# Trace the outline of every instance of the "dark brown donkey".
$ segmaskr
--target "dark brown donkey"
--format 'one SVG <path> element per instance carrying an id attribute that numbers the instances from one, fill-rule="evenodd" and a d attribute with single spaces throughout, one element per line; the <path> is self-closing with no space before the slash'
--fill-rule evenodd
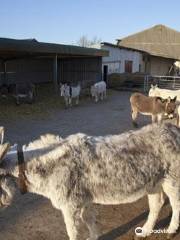
<path id="1" fill-rule="evenodd" d="M 130 100 L 132 112 L 132 118 L 133 124 L 136 128 L 138 126 L 136 122 L 136 120 L 139 112 L 140 113 L 144 115 L 150 115 L 152 118 L 152 122 L 161 122 L 165 113 L 169 116 L 171 115 L 172 116 L 173 115 L 176 108 L 176 97 L 173 99 L 170 98 L 166 99 L 165 100 L 159 97 L 148 97 L 140 93 L 135 93 L 131 95 Z"/>

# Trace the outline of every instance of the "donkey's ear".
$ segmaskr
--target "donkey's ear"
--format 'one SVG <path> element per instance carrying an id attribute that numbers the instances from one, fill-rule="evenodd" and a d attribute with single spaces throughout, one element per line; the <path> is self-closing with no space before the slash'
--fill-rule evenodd
<path id="1" fill-rule="evenodd" d="M 177 96 L 175 96 L 173 100 L 175 103 L 177 99 Z"/>
<path id="2" fill-rule="evenodd" d="M 156 85 L 151 84 L 151 88 L 154 89 L 155 89 L 159 86 L 156 84 Z"/>
<path id="3" fill-rule="evenodd" d="M 10 148 L 10 144 L 8 143 L 4 143 L 6 144 L 0 145 L 0 164 L 7 153 Z"/>

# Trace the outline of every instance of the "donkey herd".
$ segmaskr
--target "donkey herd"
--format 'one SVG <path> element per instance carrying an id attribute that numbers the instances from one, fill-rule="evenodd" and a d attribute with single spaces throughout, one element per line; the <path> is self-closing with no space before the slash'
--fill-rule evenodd
<path id="1" fill-rule="evenodd" d="M 1 141 L 0 148 L 0 202 L 2 206 L 10 204 L 18 187 L 22 193 L 31 192 L 39 194 L 51 200 L 53 206 L 62 211 L 68 235 L 70 240 L 75 240 L 82 239 L 79 235 L 79 228 L 80 224 L 85 224 L 89 231 L 89 236 L 88 240 L 97 240 L 100 234 L 97 228 L 93 204 L 119 204 L 128 203 L 136 201 L 144 196 L 148 196 L 149 208 L 149 214 L 147 220 L 142 228 L 141 238 L 144 238 L 150 235 L 156 223 L 160 211 L 164 203 L 164 192 L 169 199 L 172 210 L 172 215 L 170 223 L 167 229 L 167 238 L 173 237 L 176 233 L 179 227 L 180 203 L 180 126 L 178 117 L 177 126 L 173 124 L 162 122 L 163 118 L 180 114 L 180 107 L 177 105 L 180 100 L 180 91 L 169 91 L 152 86 L 148 97 L 139 93 L 132 94 L 130 100 L 133 124 L 137 126 L 136 120 L 138 113 L 152 116 L 152 123 L 137 130 L 132 130 L 122 134 L 95 137 L 80 133 L 71 135 L 65 138 L 49 134 L 43 136 L 27 145 L 19 146 L 16 144 L 12 146 L 8 143 L 3 143 L 4 135 L 4 127 L 0 128 Z M 61 95 L 65 97 L 65 101 L 67 105 L 71 104 L 72 98 L 79 96 L 80 90 L 80 85 L 74 88 L 67 85 L 61 86 Z M 106 94 L 106 87 L 101 82 L 100 87 L 96 85 L 91 88 L 91 93 L 97 102 L 100 92 L 103 94 L 102 99 Z"/>
<path id="2" fill-rule="evenodd" d="M 65 98 L 64 99 L 66 107 L 72 106 L 72 100 L 75 99 L 75 102 L 77 106 L 79 103 L 79 98 L 81 90 L 81 87 L 79 83 L 77 86 L 72 86 L 67 84 L 67 83 L 65 84 L 61 84 L 60 87 L 60 95 Z M 93 84 L 90 89 L 91 97 L 97 102 L 98 102 L 100 98 L 102 101 L 105 97 L 106 99 L 106 84 L 104 81 L 100 81 L 100 82 Z"/>

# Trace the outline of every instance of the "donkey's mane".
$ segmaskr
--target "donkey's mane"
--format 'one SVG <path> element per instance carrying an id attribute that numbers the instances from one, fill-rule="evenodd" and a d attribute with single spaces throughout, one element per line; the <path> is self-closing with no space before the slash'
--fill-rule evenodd
<path id="1" fill-rule="evenodd" d="M 26 144 L 25 148 L 36 148 L 49 147 L 49 146 L 57 144 L 61 142 L 62 140 L 62 138 L 57 135 L 49 134 L 44 134 L 46 135 L 41 135 L 40 138 L 35 140 L 31 142 L 27 145 Z"/>
<path id="2" fill-rule="evenodd" d="M 166 99 L 164 99 L 161 97 L 160 98 L 159 96 L 155 97 L 157 102 L 159 99 L 162 103 L 166 102 Z"/>
<path id="3" fill-rule="evenodd" d="M 31 142 L 27 145 L 25 145 L 23 149 L 24 151 L 25 159 L 28 163 L 29 166 L 31 166 L 31 168 L 35 168 L 40 164 L 44 165 L 45 164 L 48 162 L 51 162 L 51 160 L 55 161 L 57 158 L 62 156 L 63 154 L 64 156 L 64 151 L 59 151 L 56 149 L 60 149 L 61 144 L 63 141 L 64 140 L 60 137 L 56 135 L 50 134 L 46 134 L 41 136 L 40 137 L 40 138 Z"/>

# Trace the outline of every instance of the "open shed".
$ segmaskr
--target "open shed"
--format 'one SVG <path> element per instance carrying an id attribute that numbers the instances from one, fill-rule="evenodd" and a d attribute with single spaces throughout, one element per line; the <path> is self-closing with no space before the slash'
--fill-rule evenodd
<path id="1" fill-rule="evenodd" d="M 59 83 L 62 82 L 75 83 L 80 82 L 83 88 L 93 83 L 101 80 L 102 74 L 101 70 L 102 68 L 102 57 L 108 55 L 107 51 L 91 48 L 86 48 L 77 46 L 49 43 L 40 42 L 35 39 L 20 40 L 4 38 L 0 38 L 0 85 L 5 84 L 14 84 L 18 82 L 30 81 L 34 83 L 54 82 L 55 90 L 57 91 Z"/>

